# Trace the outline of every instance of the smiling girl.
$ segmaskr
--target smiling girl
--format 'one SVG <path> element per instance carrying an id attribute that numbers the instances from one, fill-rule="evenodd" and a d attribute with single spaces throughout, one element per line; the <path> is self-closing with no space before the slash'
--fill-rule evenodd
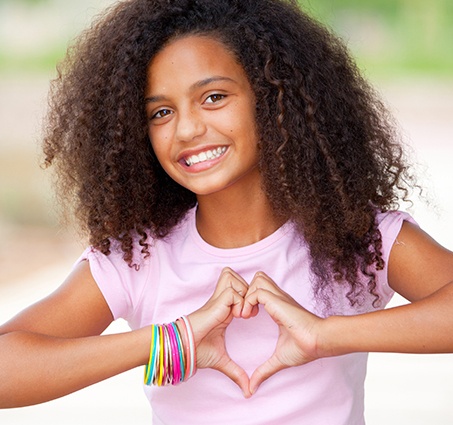
<path id="1" fill-rule="evenodd" d="M 413 182 L 386 110 L 359 73 L 340 42 L 290 2 L 277 0 L 131 0 L 119 3 L 82 36 L 62 66 L 53 88 L 44 145 L 47 165 L 55 166 L 62 199 L 72 201 L 83 228 L 89 233 L 91 246 L 83 253 L 61 288 L 0 327 L 0 407 L 22 406 L 54 399 L 135 367 L 145 366 L 146 393 L 153 408 L 153 424 L 300 424 L 359 425 L 364 423 L 363 387 L 369 351 L 424 353 L 453 351 L 453 255 L 423 232 L 408 214 L 396 211 L 400 201 L 405 200 Z M 133 331 L 116 335 L 100 335 L 113 320 L 124 317 Z M 395 291 L 412 301 L 409 305 L 383 310 Z"/>

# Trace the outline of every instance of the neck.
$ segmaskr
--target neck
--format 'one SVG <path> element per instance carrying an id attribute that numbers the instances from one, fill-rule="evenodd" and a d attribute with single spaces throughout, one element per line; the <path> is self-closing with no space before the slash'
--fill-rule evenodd
<path id="1" fill-rule="evenodd" d="M 243 190 L 229 193 L 226 197 L 224 193 L 198 197 L 198 205 L 196 222 L 198 231 L 201 237 L 208 243 L 219 248 L 237 248 L 253 244 L 265 238 L 277 230 L 286 220 L 276 217 L 272 210 L 268 200 L 262 189 L 253 191 Z"/>

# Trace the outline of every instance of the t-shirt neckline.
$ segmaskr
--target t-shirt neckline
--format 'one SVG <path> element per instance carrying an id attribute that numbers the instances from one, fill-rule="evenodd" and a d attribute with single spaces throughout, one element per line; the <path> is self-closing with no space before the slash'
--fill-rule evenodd
<path id="1" fill-rule="evenodd" d="M 247 246 L 236 248 L 220 248 L 209 244 L 200 235 L 196 226 L 196 206 L 187 213 L 186 219 L 189 221 L 189 231 L 191 237 L 197 246 L 205 252 L 220 257 L 235 257 L 253 254 L 272 246 L 285 236 L 293 227 L 291 223 L 287 222 L 280 227 L 270 235 L 259 241 Z"/>

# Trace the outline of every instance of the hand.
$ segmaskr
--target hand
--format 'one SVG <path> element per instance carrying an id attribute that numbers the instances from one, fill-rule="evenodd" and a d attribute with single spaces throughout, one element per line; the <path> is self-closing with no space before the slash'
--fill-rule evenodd
<path id="1" fill-rule="evenodd" d="M 242 390 L 245 397 L 250 397 L 249 378 L 245 371 L 230 358 L 225 345 L 225 331 L 234 317 L 241 318 L 244 302 L 244 298 L 249 288 L 243 278 L 231 269 L 225 267 L 220 276 L 216 288 L 212 296 L 203 307 L 188 316 L 193 330 L 197 354 L 197 368 L 213 368 L 223 373 L 236 383 Z M 255 316 L 258 312 L 258 305 L 249 307 L 249 317 Z"/>
<path id="2" fill-rule="evenodd" d="M 273 355 L 254 371 L 250 379 L 250 393 L 254 394 L 261 383 L 268 378 L 283 369 L 304 364 L 321 357 L 318 353 L 318 329 L 324 320 L 312 314 L 300 306 L 296 301 L 283 291 L 263 272 L 258 272 L 251 283 L 246 295 L 242 312 L 242 317 L 246 319 L 255 315 L 258 304 L 262 304 L 268 313 L 279 326 L 279 335 Z"/>

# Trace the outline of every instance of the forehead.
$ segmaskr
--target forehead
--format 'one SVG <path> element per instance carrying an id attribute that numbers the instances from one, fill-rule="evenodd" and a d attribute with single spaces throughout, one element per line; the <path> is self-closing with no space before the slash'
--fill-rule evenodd
<path id="1" fill-rule="evenodd" d="M 209 36 L 199 36 L 191 35 L 172 41 L 159 52 L 155 56 L 151 61 L 148 68 L 148 89 L 155 90 L 167 86 L 167 82 L 171 81 L 173 86 L 179 82 L 193 83 L 197 81 L 215 76 L 226 77 L 236 80 L 248 80 L 244 70 L 237 60 L 233 53 L 221 42 Z"/>

